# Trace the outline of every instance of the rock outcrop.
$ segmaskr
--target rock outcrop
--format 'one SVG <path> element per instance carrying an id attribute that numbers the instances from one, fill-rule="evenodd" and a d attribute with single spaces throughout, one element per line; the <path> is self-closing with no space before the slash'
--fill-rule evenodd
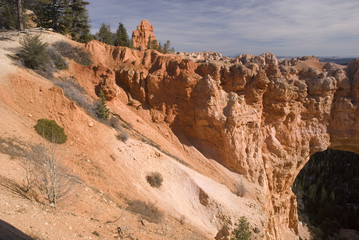
<path id="1" fill-rule="evenodd" d="M 143 19 L 139 25 L 138 24 L 137 29 L 132 32 L 132 43 L 134 48 L 138 48 L 143 50 L 147 49 L 148 45 L 149 39 L 152 41 L 155 41 L 157 45 L 157 40 L 154 34 L 154 29 L 150 22 L 145 19 Z"/>
<path id="2" fill-rule="evenodd" d="M 91 50 L 102 48 L 101 54 L 106 54 L 106 61 L 102 61 L 103 57 L 96 58 L 96 52 L 92 52 L 102 70 L 106 65 L 110 71 L 100 70 L 104 72 L 114 72 L 110 77 L 114 78 L 113 82 L 127 91 L 151 111 L 153 121 L 168 124 L 181 140 L 194 146 L 206 156 L 216 160 L 228 168 L 243 175 L 249 180 L 262 186 L 266 195 L 265 209 L 270 220 L 265 232 L 267 239 L 287 239 L 288 234 L 298 233 L 297 201 L 291 187 L 298 173 L 315 152 L 324 150 L 328 147 L 359 152 L 359 89 L 359 59 L 352 62 L 347 69 L 336 64 L 322 63 L 312 57 L 280 61 L 272 54 L 268 53 L 259 56 L 243 55 L 224 61 L 216 61 L 211 53 L 212 60 L 192 61 L 188 56 L 166 55 L 153 51 L 142 52 L 130 49 L 105 46 L 101 43 L 93 41 L 86 46 Z"/>

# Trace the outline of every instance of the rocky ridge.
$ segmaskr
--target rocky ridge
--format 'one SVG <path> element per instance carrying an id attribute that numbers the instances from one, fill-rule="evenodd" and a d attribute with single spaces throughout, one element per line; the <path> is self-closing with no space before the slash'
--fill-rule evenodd
<path id="1" fill-rule="evenodd" d="M 264 207 L 269 218 L 269 222 L 265 229 L 266 239 L 285 239 L 298 233 L 297 202 L 291 188 L 297 174 L 313 153 L 327 149 L 328 147 L 358 152 L 358 107 L 359 60 L 352 61 L 347 70 L 339 65 L 319 62 L 315 57 L 293 59 L 279 62 L 273 54 L 266 53 L 259 56 L 241 55 L 235 58 L 223 60 L 221 56 L 213 54 L 198 56 L 198 54 L 166 55 L 151 50 L 143 52 L 125 48 L 107 46 L 93 40 L 86 46 L 93 54 L 95 61 L 93 68 L 94 74 L 105 74 L 107 80 L 99 84 L 104 87 L 107 100 L 116 99 L 118 86 L 129 93 L 128 101 L 137 101 L 139 107 L 149 109 L 154 123 L 167 124 L 183 143 L 195 146 L 204 155 L 219 162 L 231 170 L 241 174 L 254 183 L 262 186 L 265 192 L 265 199 Z"/>

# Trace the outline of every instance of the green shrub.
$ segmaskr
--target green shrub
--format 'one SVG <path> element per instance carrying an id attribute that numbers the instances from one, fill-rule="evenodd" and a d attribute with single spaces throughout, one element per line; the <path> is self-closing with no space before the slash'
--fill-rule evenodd
<path id="1" fill-rule="evenodd" d="M 57 69 L 63 70 L 68 69 L 68 66 L 64 58 L 60 56 L 57 56 L 55 59 L 55 65 Z"/>
<path id="2" fill-rule="evenodd" d="M 230 239 L 232 240 L 249 240 L 252 234 L 250 230 L 250 227 L 248 222 L 246 218 L 247 217 L 242 216 L 239 221 L 240 222 L 236 224 L 237 227 L 233 230 L 232 234 L 235 236 Z"/>
<path id="3" fill-rule="evenodd" d="M 33 69 L 39 69 L 45 64 L 48 59 L 47 45 L 46 43 L 42 43 L 40 39 L 40 35 L 28 35 L 26 36 L 20 40 L 20 45 L 21 43 L 22 47 L 20 51 L 20 56 L 23 60 L 26 67 Z"/>
<path id="4" fill-rule="evenodd" d="M 158 172 L 154 172 L 150 173 L 150 174 L 146 176 L 147 181 L 152 187 L 156 187 L 157 188 L 161 187 L 163 180 L 163 179 L 162 175 Z"/>
<path id="5" fill-rule="evenodd" d="M 47 140 L 54 143 L 61 144 L 65 143 L 67 140 L 67 136 L 64 131 L 64 129 L 57 124 L 54 120 L 43 119 L 39 119 L 37 123 L 34 127 L 38 134 L 40 135 Z"/>

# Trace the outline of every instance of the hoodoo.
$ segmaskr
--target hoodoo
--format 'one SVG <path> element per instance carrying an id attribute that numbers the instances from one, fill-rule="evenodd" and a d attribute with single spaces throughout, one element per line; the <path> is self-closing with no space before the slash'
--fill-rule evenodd
<path id="1" fill-rule="evenodd" d="M 133 47 L 143 49 L 141 50 L 147 49 L 149 40 L 158 42 L 157 41 L 156 37 L 154 34 L 154 29 L 153 27 L 148 20 L 144 19 L 143 19 L 137 27 L 137 29 L 132 32 L 132 39 Z"/>

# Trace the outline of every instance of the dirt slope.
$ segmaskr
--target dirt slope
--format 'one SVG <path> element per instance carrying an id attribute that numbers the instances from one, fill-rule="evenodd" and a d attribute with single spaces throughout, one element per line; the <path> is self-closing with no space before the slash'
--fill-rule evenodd
<path id="1" fill-rule="evenodd" d="M 125 143 L 116 138 L 117 132 L 111 127 L 98 121 L 90 116 L 81 108 L 65 97 L 63 91 L 50 81 L 31 70 L 25 69 L 16 59 L 14 54 L 18 51 L 20 35 L 16 33 L 6 33 L 0 41 L 0 148 L 1 176 L 0 193 L 0 218 L 18 228 L 36 239 L 117 239 L 127 233 L 134 239 L 212 239 L 226 222 L 231 222 L 243 215 L 247 217 L 253 229 L 256 227 L 261 230 L 254 236 L 260 240 L 263 236 L 262 230 L 268 221 L 263 208 L 264 195 L 260 186 L 248 182 L 238 174 L 231 172 L 213 160 L 206 158 L 192 146 L 182 145 L 166 124 L 155 123 L 148 110 L 127 105 L 128 99 L 124 89 L 119 89 L 118 98 L 108 103 L 113 113 L 119 115 L 124 120 L 123 124 L 131 123 L 130 129 L 123 129 L 131 136 Z M 24 193 L 21 189 L 25 183 L 24 159 L 11 150 L 12 146 L 42 143 L 45 141 L 35 132 L 33 127 L 39 118 L 53 119 L 64 128 L 69 140 L 57 149 L 60 154 L 59 161 L 81 180 L 81 184 L 62 201 L 54 207 L 49 206 L 39 193 Z M 67 77 L 71 76 L 82 85 L 90 97 L 96 98 L 94 81 L 99 81 L 90 69 L 72 62 L 69 70 L 57 73 L 58 76 Z M 146 182 L 146 176 L 151 172 L 160 172 L 164 180 L 160 188 L 153 188 Z M 41 32 L 41 39 L 51 44 L 57 41 L 66 41 L 71 44 L 78 45 L 61 35 L 48 32 Z M 235 194 L 235 184 L 241 181 L 246 185 L 245 197 L 240 197 Z M 152 213 L 148 218 L 143 212 L 148 210 L 153 205 L 164 217 Z M 144 209 L 131 210 L 135 200 L 140 200 Z"/>

